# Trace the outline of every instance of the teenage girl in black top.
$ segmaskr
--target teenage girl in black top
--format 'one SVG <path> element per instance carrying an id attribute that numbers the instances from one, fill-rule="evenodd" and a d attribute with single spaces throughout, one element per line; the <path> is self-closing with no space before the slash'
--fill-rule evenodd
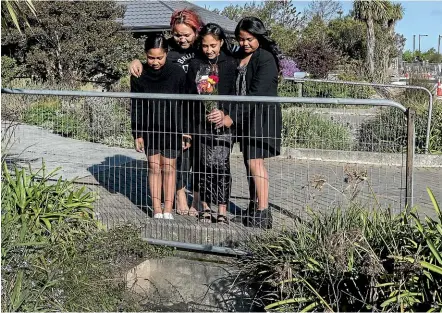
<path id="1" fill-rule="evenodd" d="M 182 117 L 182 101 L 173 100 L 131 99 L 131 124 L 135 142 L 136 151 L 146 153 L 148 158 L 149 172 L 148 176 L 150 192 L 152 200 L 154 218 L 173 219 L 172 213 L 176 178 L 176 159 L 181 153 L 183 132 Z M 182 68 L 167 60 L 168 45 L 163 35 L 154 35 L 146 39 L 145 47 L 147 62 L 143 67 L 143 71 L 139 78 L 131 76 L 131 92 L 150 93 L 181 94 L 185 92 L 186 75 Z M 165 207 L 163 212 L 161 205 L 161 187 L 163 187 Z"/>
<path id="2" fill-rule="evenodd" d="M 232 145 L 232 135 L 231 131 L 232 121 L 229 115 L 230 108 L 229 103 L 214 103 L 218 108 L 207 107 L 208 103 L 203 101 L 195 103 L 193 109 L 195 121 L 194 134 L 193 142 L 194 146 L 194 199 L 201 199 L 202 207 L 200 213 L 200 220 L 204 222 L 211 222 L 212 216 L 208 203 L 218 204 L 218 213 L 216 221 L 220 223 L 227 223 L 227 206 L 231 190 L 230 153 Z M 206 82 L 208 77 L 212 75 L 218 78 L 215 87 L 215 94 L 224 95 L 235 95 L 235 75 L 237 63 L 230 53 L 229 44 L 222 28 L 218 24 L 210 23 L 202 28 L 199 38 L 199 50 L 195 59 L 191 61 L 187 75 L 187 82 L 190 93 L 198 94 L 198 84 Z M 211 91 L 204 94 L 213 94 Z"/>
<path id="3" fill-rule="evenodd" d="M 169 52 L 167 56 L 167 60 L 182 67 L 185 72 L 188 72 L 189 63 L 195 56 L 196 49 L 195 45 L 198 35 L 203 24 L 197 13 L 189 9 L 177 10 L 172 14 L 170 24 L 172 33 L 172 37 L 168 40 L 169 48 Z M 196 217 L 197 213 L 195 201 L 190 210 L 188 206 L 185 187 L 190 185 L 190 171 L 193 158 L 192 154 L 193 148 L 188 144 L 182 154 L 178 157 L 177 164 L 178 171 L 177 175 L 176 210 L 179 215 L 191 215 Z M 138 60 L 133 60 L 130 65 L 130 70 L 131 74 L 137 77 L 143 72 L 143 64 Z M 184 110 L 183 114 L 184 126 L 189 126 L 193 123 L 192 116 L 188 110 Z M 191 136 L 187 136 L 188 143 Z"/>
<path id="4" fill-rule="evenodd" d="M 237 130 L 245 165 L 248 171 L 250 198 L 248 225 L 253 227 L 272 228 L 272 217 L 269 208 L 269 188 L 268 173 L 264 163 L 264 159 L 279 155 L 281 147 L 281 140 L 282 118 L 280 103 L 252 103 L 238 106 L 237 114 L 231 114 L 233 120 Z M 238 57 L 239 61 L 236 89 L 237 95 L 248 96 L 277 96 L 279 69 L 279 59 L 281 53 L 277 45 L 270 37 L 262 21 L 255 17 L 246 17 L 239 21 L 235 31 L 235 35 L 240 45 Z"/>

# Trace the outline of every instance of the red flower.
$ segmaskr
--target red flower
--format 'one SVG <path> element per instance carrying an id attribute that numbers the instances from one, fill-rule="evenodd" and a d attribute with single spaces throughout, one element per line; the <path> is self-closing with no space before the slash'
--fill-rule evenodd
<path id="1" fill-rule="evenodd" d="M 215 82 L 216 83 L 220 82 L 219 81 L 219 77 L 215 75 L 210 75 L 209 78 L 213 79 Z"/>

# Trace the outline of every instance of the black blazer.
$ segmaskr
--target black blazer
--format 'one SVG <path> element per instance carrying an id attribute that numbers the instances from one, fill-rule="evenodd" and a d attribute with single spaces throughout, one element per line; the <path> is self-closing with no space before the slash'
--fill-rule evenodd
<path id="1" fill-rule="evenodd" d="M 220 95 L 235 95 L 235 82 L 237 63 L 236 59 L 233 56 L 227 55 L 222 50 L 217 60 L 219 81 L 217 85 L 218 93 Z M 190 115 L 194 120 L 195 126 L 192 131 L 206 133 L 213 133 L 212 123 L 206 123 L 206 119 L 205 117 L 207 113 L 202 102 L 198 101 L 194 101 L 194 103 L 190 106 L 192 111 Z M 190 63 L 186 81 L 187 83 L 187 89 L 190 94 L 198 94 L 196 82 L 196 77 L 201 65 L 210 65 L 209 60 L 203 56 L 197 55 Z M 231 103 L 221 102 L 218 109 L 222 109 L 226 115 L 229 115 L 232 108 Z"/>
<path id="2" fill-rule="evenodd" d="M 282 122 L 282 115 L 280 103 L 244 103 L 232 117 L 233 121 L 237 125 L 236 129 L 245 140 L 250 140 L 255 141 L 260 147 L 262 143 L 265 148 L 274 150 L 275 155 L 280 154 Z M 246 81 L 246 96 L 278 96 L 278 68 L 274 56 L 266 50 L 258 48 L 253 54 L 247 66 Z"/>

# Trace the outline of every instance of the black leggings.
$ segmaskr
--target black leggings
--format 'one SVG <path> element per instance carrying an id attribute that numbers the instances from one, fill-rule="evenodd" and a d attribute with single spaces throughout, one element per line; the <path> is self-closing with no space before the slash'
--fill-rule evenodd
<path id="1" fill-rule="evenodd" d="M 194 164 L 194 191 L 199 192 L 201 200 L 208 203 L 212 203 L 216 205 L 227 204 L 229 200 L 231 191 L 231 184 L 232 180 L 230 170 L 230 155 L 231 145 L 229 142 L 221 141 L 201 140 L 201 136 L 196 142 Z"/>

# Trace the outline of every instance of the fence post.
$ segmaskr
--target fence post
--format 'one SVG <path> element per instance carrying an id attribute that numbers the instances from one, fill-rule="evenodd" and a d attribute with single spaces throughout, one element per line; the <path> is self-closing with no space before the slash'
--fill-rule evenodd
<path id="1" fill-rule="evenodd" d="M 303 97 L 303 83 L 301 82 L 297 82 L 296 84 L 298 88 L 297 89 L 297 93 L 298 91 L 297 97 Z"/>
<path id="2" fill-rule="evenodd" d="M 427 90 L 429 94 L 429 105 L 427 123 L 426 138 L 425 145 L 424 154 L 428 154 L 430 137 L 431 127 L 432 112 L 433 102 L 433 97 L 431 92 L 427 89 Z"/>
<path id="3" fill-rule="evenodd" d="M 406 168 L 406 200 L 405 204 L 407 213 L 410 211 L 413 206 L 413 173 L 414 165 L 415 143 L 415 111 L 409 107 L 406 112 L 407 124 L 407 145 Z"/>

